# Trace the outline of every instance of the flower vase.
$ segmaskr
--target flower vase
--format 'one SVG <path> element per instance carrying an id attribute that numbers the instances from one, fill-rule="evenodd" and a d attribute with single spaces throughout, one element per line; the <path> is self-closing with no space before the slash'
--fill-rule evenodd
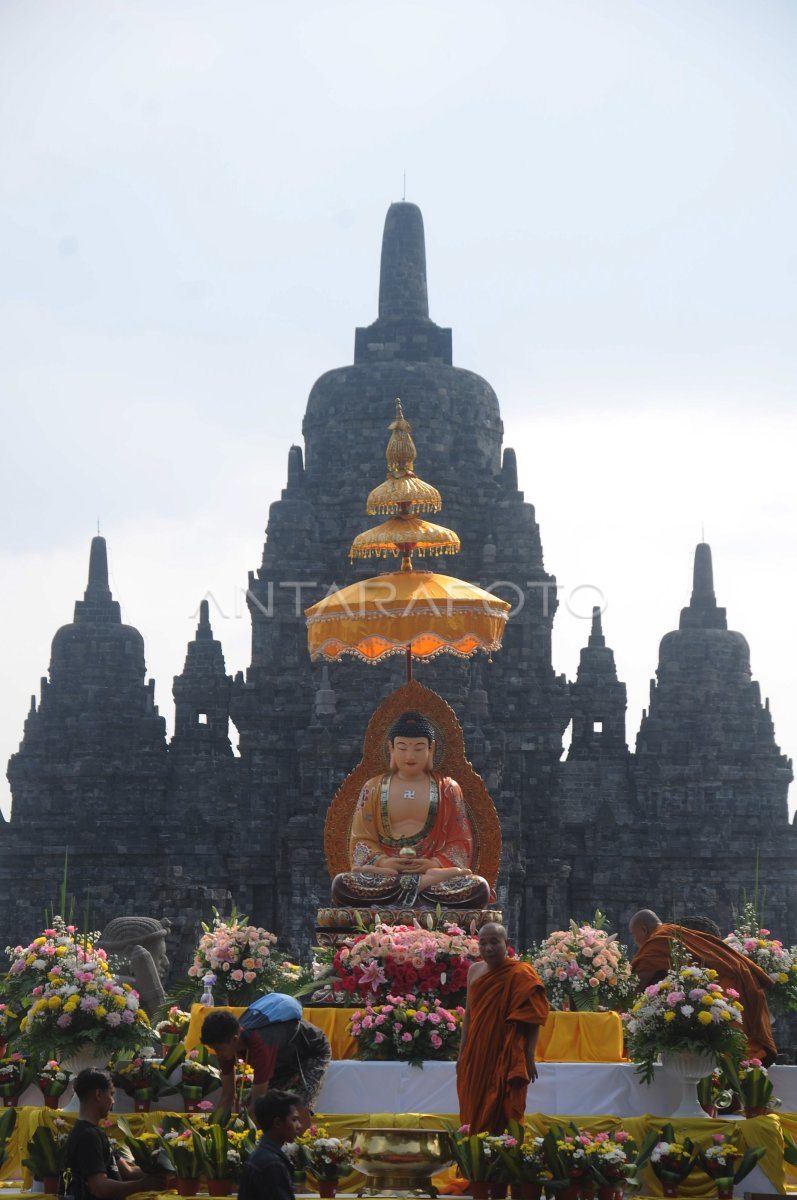
<path id="1" fill-rule="evenodd" d="M 4 1107 L 17 1107 L 19 1099 L 19 1095 L 6 1093 L 4 1091 L 3 1096 L 3 1103 Z"/>
<path id="2" fill-rule="evenodd" d="M 622 1200 L 623 1196 L 623 1189 L 622 1185 L 606 1185 L 608 1186 L 598 1187 L 597 1192 L 598 1200 Z"/>
<path id="3" fill-rule="evenodd" d="M 579 1200 L 595 1200 L 596 1192 L 595 1184 L 592 1182 L 586 1182 L 578 1188 Z"/>
<path id="4" fill-rule="evenodd" d="M 150 1088 L 142 1088 L 134 1090 L 134 1111 L 138 1113 L 147 1113 L 151 1111 L 152 1096 Z"/>
<path id="5" fill-rule="evenodd" d="M 180 1196 L 187 1197 L 192 1197 L 197 1195 L 199 1188 L 199 1178 L 191 1178 L 177 1177 L 174 1182 L 174 1186 Z"/>
<path id="6" fill-rule="evenodd" d="M 207 1179 L 207 1190 L 209 1196 L 217 1197 L 228 1196 L 232 1194 L 234 1187 L 233 1179 Z"/>
<path id="7" fill-rule="evenodd" d="M 45 1176 L 42 1181 L 43 1188 L 43 1192 L 49 1195 L 53 1195 L 57 1194 L 58 1176 Z"/>
<path id="8" fill-rule="evenodd" d="M 557 1200 L 579 1200 L 580 1192 L 580 1187 L 578 1183 L 571 1182 L 569 1186 L 556 1193 L 557 1197 Z"/>
<path id="9" fill-rule="evenodd" d="M 660 1053 L 663 1070 L 681 1080 L 682 1092 L 680 1102 L 670 1116 L 677 1118 L 705 1117 L 705 1112 L 698 1098 L 697 1085 L 707 1076 L 711 1075 L 716 1063 L 715 1056 L 708 1051 L 671 1050 Z"/>
<path id="10" fill-rule="evenodd" d="M 99 1050 L 91 1043 L 85 1043 L 81 1047 L 69 1054 L 62 1055 L 61 1064 L 63 1069 L 70 1072 L 72 1076 L 71 1085 L 75 1084 L 74 1079 L 81 1070 L 91 1068 L 103 1070 L 107 1067 L 108 1059 L 108 1053 Z M 78 1098 L 73 1090 L 70 1100 L 61 1106 L 63 1111 L 72 1112 L 78 1111 L 80 1106 Z"/>
<path id="11" fill-rule="evenodd" d="M 488 1200 L 489 1196 L 489 1184 L 485 1181 L 470 1181 L 470 1189 L 473 1200 Z"/>
<path id="12" fill-rule="evenodd" d="M 732 1200 L 733 1194 L 733 1187 L 732 1183 L 730 1187 L 724 1186 L 723 1187 L 717 1186 L 717 1196 L 718 1200 Z"/>
<path id="13" fill-rule="evenodd" d="M 336 1194 L 336 1180 L 330 1180 L 318 1179 L 318 1186 L 319 1196 L 327 1200 L 331 1200 Z"/>
<path id="14" fill-rule="evenodd" d="M 489 1188 L 489 1194 L 490 1200 L 506 1200 L 508 1188 L 508 1182 L 491 1182 Z"/>
<path id="15" fill-rule="evenodd" d="M 664 1197 L 679 1197 L 679 1190 L 677 1184 L 662 1182 L 662 1189 Z"/>
<path id="16" fill-rule="evenodd" d="M 767 1115 L 771 1111 L 768 1106 L 744 1106 L 744 1115 L 746 1119 L 750 1119 L 761 1116 Z"/>
<path id="17" fill-rule="evenodd" d="M 48 1095 L 50 1094 L 43 1094 L 45 1108 L 58 1109 L 60 1106 L 60 1102 L 61 1096 Z"/>

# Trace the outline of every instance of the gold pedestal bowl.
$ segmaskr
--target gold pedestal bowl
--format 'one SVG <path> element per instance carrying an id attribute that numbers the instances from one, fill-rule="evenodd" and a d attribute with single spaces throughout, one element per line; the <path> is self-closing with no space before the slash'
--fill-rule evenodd
<path id="1" fill-rule="evenodd" d="M 437 1191 L 430 1178 L 452 1164 L 453 1158 L 449 1134 L 445 1129 L 361 1128 L 353 1131 L 351 1138 L 355 1167 L 368 1177 L 357 1193 L 358 1197 L 397 1194 L 437 1197 Z"/>

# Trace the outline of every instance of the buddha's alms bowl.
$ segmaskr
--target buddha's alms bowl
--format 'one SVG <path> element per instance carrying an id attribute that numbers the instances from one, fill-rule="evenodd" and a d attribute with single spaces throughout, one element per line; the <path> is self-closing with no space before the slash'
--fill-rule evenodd
<path id="1" fill-rule="evenodd" d="M 354 1129 L 351 1138 L 355 1167 L 368 1177 L 358 1195 L 372 1194 L 421 1193 L 436 1198 L 437 1194 L 430 1178 L 452 1164 L 453 1156 L 448 1132 L 442 1129 L 376 1128 Z"/>

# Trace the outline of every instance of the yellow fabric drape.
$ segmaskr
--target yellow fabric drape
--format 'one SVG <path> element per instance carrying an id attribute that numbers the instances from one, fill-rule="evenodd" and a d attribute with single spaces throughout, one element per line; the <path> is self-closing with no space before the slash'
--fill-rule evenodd
<path id="1" fill-rule="evenodd" d="M 556 1062 L 623 1062 L 623 1039 L 622 1024 L 618 1014 L 613 1012 L 595 1013 L 561 1012 L 550 1012 L 545 1025 L 541 1028 L 537 1052 L 537 1061 Z M 357 1043 L 346 1030 L 354 1009 L 339 1007 L 308 1008 L 303 1011 L 304 1018 L 322 1029 L 330 1042 L 333 1060 L 356 1059 Z M 185 1042 L 188 1051 L 200 1045 L 200 1032 L 204 1017 L 214 1009 L 194 1004 L 191 1009 L 191 1018 Z M 232 1006 L 229 1011 L 238 1017 L 245 1009 Z"/>
<path id="2" fill-rule="evenodd" d="M 772 1114 L 743 1121 L 727 1121 L 706 1118 L 669 1120 L 678 1136 L 689 1136 L 696 1145 L 706 1148 L 715 1132 L 734 1132 L 740 1149 L 764 1145 L 766 1152 L 759 1165 L 778 1192 L 797 1191 L 797 1171 L 785 1165 L 783 1159 L 783 1129 L 797 1134 L 797 1114 Z M 348 1138 L 356 1128 L 458 1128 L 458 1114 L 373 1113 L 369 1114 L 318 1114 L 316 1120 L 328 1129 L 330 1136 Z M 526 1115 L 526 1126 L 536 1134 L 543 1135 L 552 1125 L 567 1126 L 572 1120 L 579 1128 L 594 1132 L 610 1132 L 622 1127 L 640 1145 L 649 1130 L 662 1127 L 669 1119 L 656 1116 L 622 1118 L 611 1115 L 579 1116 L 534 1113 Z M 72 1123 L 78 1115 L 44 1108 L 25 1107 L 18 1110 L 17 1124 L 8 1145 L 8 1158 L 0 1174 L 3 1180 L 19 1179 L 22 1175 L 22 1150 L 39 1124 L 50 1123 L 57 1115 Z M 704 1173 L 696 1171 L 681 1186 L 681 1196 L 694 1199 L 715 1195 L 716 1188 Z M 153 1112 L 146 1114 L 123 1114 L 135 1135 L 162 1123 L 164 1112 Z M 434 1178 L 439 1189 L 463 1191 L 463 1182 L 457 1178 L 453 1167 Z M 651 1170 L 644 1171 L 645 1195 L 660 1197 L 662 1192 Z M 358 1172 L 341 1181 L 338 1191 L 353 1191 L 362 1186 L 363 1176 Z M 30 1187 L 30 1179 L 25 1172 L 24 1187 Z"/>

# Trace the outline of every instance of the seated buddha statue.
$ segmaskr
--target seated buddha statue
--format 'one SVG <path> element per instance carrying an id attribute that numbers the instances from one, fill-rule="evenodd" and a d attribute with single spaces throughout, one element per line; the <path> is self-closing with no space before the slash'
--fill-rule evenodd
<path id="1" fill-rule="evenodd" d="M 388 731 L 389 772 L 370 778 L 362 787 L 352 821 L 349 843 L 350 871 L 336 875 L 332 883 L 332 903 L 344 906 L 445 907 L 483 909 L 492 897 L 489 882 L 472 872 L 474 836 L 459 784 L 453 779 L 433 772 L 435 747 L 433 727 L 418 711 L 405 711 Z"/>

